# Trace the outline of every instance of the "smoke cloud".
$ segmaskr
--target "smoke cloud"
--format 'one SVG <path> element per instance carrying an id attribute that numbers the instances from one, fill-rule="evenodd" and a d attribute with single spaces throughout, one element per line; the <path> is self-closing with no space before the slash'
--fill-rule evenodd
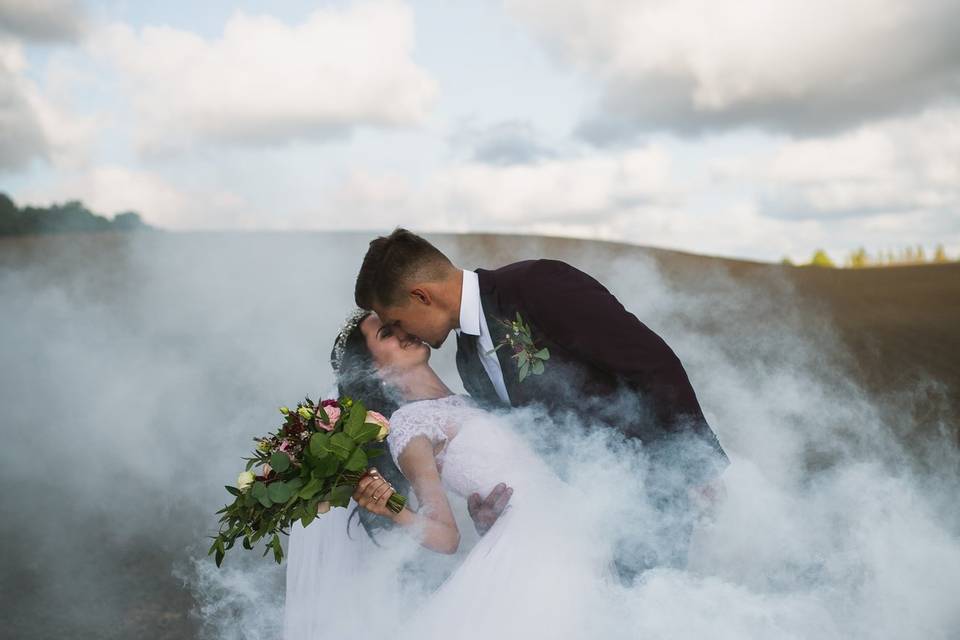
<path id="1" fill-rule="evenodd" d="M 0 347 L 4 445 L 0 450 L 3 615 L 12 637 L 41 638 L 69 631 L 73 637 L 228 638 L 280 637 L 283 615 L 285 566 L 237 548 L 218 570 L 205 552 L 216 529 L 215 510 L 223 505 L 254 437 L 278 426 L 276 406 L 327 393 L 333 382 L 327 359 L 335 332 L 352 304 L 353 281 L 369 236 L 314 233 L 96 234 L 1 241 L 0 250 Z M 960 460 L 948 434 L 955 423 L 934 380 L 878 398 L 860 386 L 829 317 L 800 304 L 789 283 L 774 274 L 743 279 L 719 267 L 680 280 L 663 254 L 615 251 L 608 245 L 511 238 L 430 236 L 460 267 L 492 267 L 533 256 L 564 259 L 597 277 L 638 317 L 665 338 L 684 363 L 708 420 L 732 459 L 725 476 L 727 498 L 713 519 L 697 528 L 687 572 L 663 568 L 646 573 L 603 606 L 629 614 L 614 621 L 594 610 L 586 624 L 610 637 L 720 638 L 952 638 L 960 628 L 960 515 L 956 509 Z M 570 536 L 615 532 L 640 540 L 653 535 L 650 507 L 636 497 L 650 482 L 643 453 L 574 421 L 550 422 L 529 409 L 505 418 L 584 499 Z M 463 502 L 453 501 L 464 537 L 459 554 L 445 558 L 422 551 L 402 536 L 387 537 L 381 552 L 379 589 L 404 592 L 403 606 L 416 607 L 477 541 Z M 431 360 L 448 385 L 461 392 L 451 338 Z M 342 610 L 345 617 L 367 615 L 368 606 Z M 393 582 L 388 570 L 399 568 L 406 582 Z M 606 535 L 597 544 L 613 544 L 618 536 Z"/>

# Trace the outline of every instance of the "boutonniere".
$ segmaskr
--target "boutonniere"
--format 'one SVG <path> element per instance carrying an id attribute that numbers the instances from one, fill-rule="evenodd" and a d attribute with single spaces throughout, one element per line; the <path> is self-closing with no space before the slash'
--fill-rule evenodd
<path id="1" fill-rule="evenodd" d="M 516 359 L 519 370 L 519 379 L 521 383 L 529 374 L 539 375 L 543 373 L 545 368 L 544 363 L 550 356 L 547 348 L 538 349 L 533 340 L 529 326 L 523 320 L 519 312 L 517 312 L 515 321 L 497 320 L 506 328 L 506 336 L 487 354 L 493 354 L 502 347 L 509 346 L 513 352 L 512 357 Z"/>

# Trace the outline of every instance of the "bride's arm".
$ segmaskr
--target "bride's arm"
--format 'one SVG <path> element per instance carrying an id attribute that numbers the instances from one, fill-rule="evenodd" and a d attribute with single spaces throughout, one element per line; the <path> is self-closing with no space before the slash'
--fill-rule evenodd
<path id="1" fill-rule="evenodd" d="M 361 481 L 354 497 L 360 505 L 375 513 L 388 517 L 398 524 L 418 534 L 420 544 L 438 553 L 453 554 L 459 548 L 460 536 L 449 502 L 440 480 L 432 443 L 425 436 L 416 436 L 407 443 L 398 458 L 400 470 L 412 485 L 420 506 L 417 513 L 406 507 L 397 514 L 391 513 L 385 504 L 393 490 L 381 491 L 376 489 L 373 483 Z M 371 495 L 376 495 L 379 499 L 371 502 Z"/>

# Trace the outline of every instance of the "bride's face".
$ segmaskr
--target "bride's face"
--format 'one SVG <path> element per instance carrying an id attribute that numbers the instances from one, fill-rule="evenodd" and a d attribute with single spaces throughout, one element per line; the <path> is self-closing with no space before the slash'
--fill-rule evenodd
<path id="1" fill-rule="evenodd" d="M 367 346 L 373 357 L 378 369 L 399 372 L 424 363 L 428 361 L 430 356 L 430 346 L 418 340 L 401 340 L 389 326 L 383 325 L 376 313 L 372 313 L 360 323 L 360 329 L 366 340 Z"/>

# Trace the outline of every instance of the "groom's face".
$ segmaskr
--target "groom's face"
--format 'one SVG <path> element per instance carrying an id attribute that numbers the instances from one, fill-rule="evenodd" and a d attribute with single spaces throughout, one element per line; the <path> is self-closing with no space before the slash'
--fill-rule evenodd
<path id="1" fill-rule="evenodd" d="M 403 341 L 421 341 L 436 349 L 440 348 L 449 334 L 451 329 L 448 325 L 448 320 L 445 314 L 438 309 L 436 305 L 428 304 L 414 298 L 404 304 L 383 307 L 385 306 L 374 305 L 374 310 L 380 318 L 384 325 L 389 326 L 394 333 Z"/>

